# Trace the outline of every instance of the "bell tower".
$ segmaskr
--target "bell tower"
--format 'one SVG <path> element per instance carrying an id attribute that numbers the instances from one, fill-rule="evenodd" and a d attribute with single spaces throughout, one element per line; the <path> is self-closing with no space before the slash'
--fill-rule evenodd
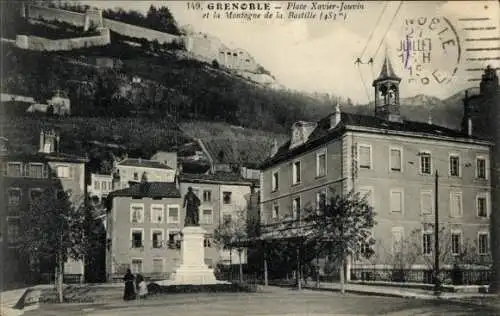
<path id="1" fill-rule="evenodd" d="M 381 71 L 377 79 L 374 80 L 372 86 L 374 87 L 375 97 L 375 116 L 382 119 L 392 121 L 401 122 L 402 120 L 400 113 L 400 98 L 399 85 L 401 78 L 396 75 L 393 68 L 386 49 L 385 55 Z"/>

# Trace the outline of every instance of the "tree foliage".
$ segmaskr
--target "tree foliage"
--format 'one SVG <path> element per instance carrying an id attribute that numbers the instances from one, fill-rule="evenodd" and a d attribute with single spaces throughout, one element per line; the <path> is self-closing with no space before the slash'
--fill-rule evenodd
<path id="1" fill-rule="evenodd" d="M 21 213 L 22 249 L 25 253 L 30 254 L 32 258 L 49 259 L 55 258 L 59 252 L 63 253 L 64 260 L 69 258 L 77 260 L 82 258 L 85 249 L 84 228 L 84 214 L 82 211 L 83 204 L 72 204 L 69 199 L 68 194 L 57 190 L 52 186 L 43 191 L 40 197 L 33 201 L 31 205 L 26 211 Z"/>

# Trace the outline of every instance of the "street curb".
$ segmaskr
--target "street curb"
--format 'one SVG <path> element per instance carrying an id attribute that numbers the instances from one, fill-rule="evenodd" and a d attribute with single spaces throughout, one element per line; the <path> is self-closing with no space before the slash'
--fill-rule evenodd
<path id="1" fill-rule="evenodd" d="M 425 294 L 401 293 L 383 293 L 367 291 L 355 290 L 349 289 L 345 289 L 345 292 L 351 294 L 371 296 L 388 297 L 406 298 L 411 299 L 447 299 L 442 297 L 437 297 L 430 295 Z M 340 289 L 324 288 L 304 287 L 303 289 L 315 291 L 323 291 L 336 292 L 340 292 Z"/>

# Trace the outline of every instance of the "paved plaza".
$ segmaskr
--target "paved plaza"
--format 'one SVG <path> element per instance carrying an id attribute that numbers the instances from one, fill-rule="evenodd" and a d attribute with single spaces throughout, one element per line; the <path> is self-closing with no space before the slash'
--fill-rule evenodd
<path id="1" fill-rule="evenodd" d="M 309 315 L 313 316 L 334 315 L 388 315 L 392 316 L 423 315 L 500 315 L 500 309 L 469 303 L 463 303 L 445 300 L 433 300 L 370 296 L 351 294 L 342 295 L 336 292 L 303 290 L 299 291 L 283 288 L 270 287 L 259 293 L 224 293 L 210 294 L 206 293 L 188 294 L 174 294 L 148 298 L 147 300 L 127 302 L 122 301 L 120 289 L 109 290 L 105 299 L 86 304 L 40 304 L 40 309 L 23 313 L 27 316 L 50 316 L 83 315 L 101 316 L 116 315 L 125 316 L 142 315 L 201 315 L 209 316 L 230 315 L 266 315 L 270 316 L 279 315 Z"/>

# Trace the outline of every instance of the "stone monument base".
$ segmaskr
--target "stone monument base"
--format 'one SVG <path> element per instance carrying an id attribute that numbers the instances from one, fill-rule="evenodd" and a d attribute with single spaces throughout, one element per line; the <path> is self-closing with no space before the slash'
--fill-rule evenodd
<path id="1" fill-rule="evenodd" d="M 216 280 L 214 270 L 209 268 L 204 261 L 204 253 L 205 251 L 204 246 L 205 230 L 198 226 L 187 226 L 182 231 L 183 237 L 181 245 L 182 262 L 180 266 L 171 277 L 168 284 L 175 285 L 189 284 L 193 285 L 214 284 L 222 283 Z"/>

